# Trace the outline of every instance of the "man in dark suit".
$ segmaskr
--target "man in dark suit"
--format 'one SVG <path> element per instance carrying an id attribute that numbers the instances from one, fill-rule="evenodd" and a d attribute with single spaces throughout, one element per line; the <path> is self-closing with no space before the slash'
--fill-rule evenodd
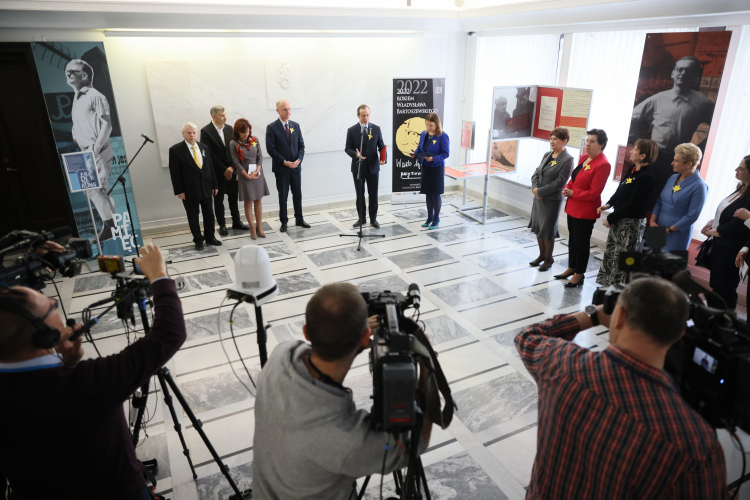
<path id="1" fill-rule="evenodd" d="M 196 250 L 203 250 L 203 241 L 210 245 L 221 246 L 221 242 L 215 238 L 214 218 L 212 202 L 212 195 L 216 195 L 218 191 L 218 185 L 210 154 L 205 144 L 197 142 L 197 128 L 195 124 L 187 122 L 183 125 L 182 134 L 185 140 L 172 146 L 169 150 L 169 168 L 175 195 L 183 201 Z M 199 211 L 203 213 L 204 234 L 200 234 Z"/>
<path id="2" fill-rule="evenodd" d="M 363 104 L 358 107 L 357 114 L 359 123 L 349 128 L 347 132 L 345 151 L 352 158 L 351 169 L 355 185 L 358 220 L 353 227 L 359 227 L 366 224 L 366 217 L 367 213 L 364 192 L 364 182 L 367 186 L 370 206 L 369 213 L 371 225 L 376 228 L 380 227 L 377 221 L 378 197 L 378 185 L 380 166 L 385 164 L 385 160 L 380 161 L 380 153 L 385 147 L 380 127 L 369 122 L 370 110 L 368 106 Z M 358 166 L 360 156 L 362 160 L 361 176 L 363 183 L 358 178 Z M 358 150 L 361 145 L 362 151 Z"/>
<path id="3" fill-rule="evenodd" d="M 296 225 L 309 229 L 311 227 L 303 220 L 302 209 L 301 178 L 301 163 L 304 157 L 305 148 L 299 124 L 290 120 L 291 114 L 291 106 L 289 101 L 281 100 L 276 103 L 276 109 L 280 118 L 268 125 L 266 131 L 266 150 L 272 159 L 272 170 L 275 175 L 277 189 L 279 197 L 279 216 L 281 223 L 280 232 L 286 232 L 288 219 L 287 212 L 287 199 L 289 190 L 291 187 Z"/>
<path id="4" fill-rule="evenodd" d="M 226 124 L 227 119 L 225 109 L 218 105 L 211 108 L 211 122 L 201 129 L 200 142 L 207 145 L 210 151 L 212 163 L 214 168 L 218 186 L 218 193 L 214 198 L 214 211 L 219 227 L 219 235 L 227 236 L 228 232 L 226 227 L 224 213 L 224 195 L 227 195 L 232 221 L 232 229 L 249 230 L 248 226 L 242 223 L 238 208 L 238 197 L 239 187 L 236 173 L 233 167 L 229 147 L 233 132 L 232 127 Z"/>

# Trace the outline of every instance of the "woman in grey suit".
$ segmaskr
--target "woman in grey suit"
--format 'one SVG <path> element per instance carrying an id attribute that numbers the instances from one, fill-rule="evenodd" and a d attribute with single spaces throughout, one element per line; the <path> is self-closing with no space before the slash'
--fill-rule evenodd
<path id="1" fill-rule="evenodd" d="M 244 210 L 249 226 L 251 239 L 255 240 L 258 236 L 266 238 L 262 228 L 262 197 L 270 195 L 262 167 L 262 152 L 258 139 L 252 136 L 252 126 L 245 118 L 239 118 L 233 128 L 233 135 L 230 144 L 230 151 L 234 169 L 238 172 L 239 190 L 239 200 L 244 202 Z M 255 212 L 255 225 L 253 221 L 253 207 Z"/>
<path id="2" fill-rule="evenodd" d="M 540 266 L 539 271 L 548 271 L 554 261 L 553 257 L 554 241 L 559 236 L 558 227 L 558 220 L 563 199 L 562 191 L 569 178 L 573 165 L 573 157 L 566 151 L 565 147 L 570 137 L 569 131 L 565 128 L 557 127 L 550 134 L 550 141 L 551 151 L 545 154 L 539 166 L 532 177 L 532 192 L 534 196 L 529 227 L 537 236 L 540 253 L 538 258 L 528 264 L 532 266 Z"/>

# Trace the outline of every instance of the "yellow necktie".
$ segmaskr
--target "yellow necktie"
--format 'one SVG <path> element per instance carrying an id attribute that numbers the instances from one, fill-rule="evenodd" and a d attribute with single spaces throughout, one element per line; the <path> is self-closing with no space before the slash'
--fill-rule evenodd
<path id="1" fill-rule="evenodd" d="M 197 146 L 193 146 L 193 157 L 196 164 L 201 170 L 202 168 L 202 163 L 196 147 Z"/>

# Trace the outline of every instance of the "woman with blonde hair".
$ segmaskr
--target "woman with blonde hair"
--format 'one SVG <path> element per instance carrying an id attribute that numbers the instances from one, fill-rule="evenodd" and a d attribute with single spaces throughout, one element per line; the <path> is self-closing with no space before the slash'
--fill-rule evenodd
<path id="1" fill-rule="evenodd" d="M 667 234 L 666 244 L 662 251 L 688 250 L 693 234 L 693 226 L 700 215 L 706 200 L 708 188 L 697 170 L 702 157 L 702 152 L 697 146 L 691 143 L 686 143 L 676 146 L 672 164 L 675 175 L 668 179 L 653 209 L 650 223 L 652 227 L 660 226 L 664 227 Z"/>
<path id="2" fill-rule="evenodd" d="M 426 194 L 427 220 L 421 227 L 436 229 L 440 221 L 440 212 L 442 204 L 441 196 L 444 190 L 445 159 L 449 157 L 450 143 L 448 135 L 443 132 L 439 116 L 435 113 L 429 113 L 425 119 L 426 130 L 421 133 L 419 143 L 414 153 L 430 153 L 431 156 L 421 156 L 421 184 L 420 193 Z M 410 157 L 416 157 L 413 153 Z"/>

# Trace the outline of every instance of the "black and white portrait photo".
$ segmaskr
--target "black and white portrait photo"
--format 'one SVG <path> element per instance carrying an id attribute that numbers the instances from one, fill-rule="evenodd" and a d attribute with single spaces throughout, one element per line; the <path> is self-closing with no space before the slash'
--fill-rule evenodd
<path id="1" fill-rule="evenodd" d="M 531 137 L 536 95 L 536 87 L 496 87 L 493 94 L 493 116 L 492 139 L 517 138 Z"/>

